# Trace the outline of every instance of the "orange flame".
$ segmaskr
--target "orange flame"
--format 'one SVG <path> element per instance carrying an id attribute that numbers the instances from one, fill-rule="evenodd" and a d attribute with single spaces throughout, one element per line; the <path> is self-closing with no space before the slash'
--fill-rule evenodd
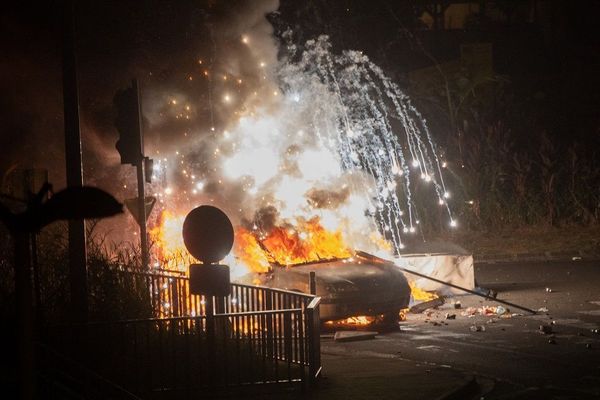
<path id="1" fill-rule="evenodd" d="M 415 282 L 408 281 L 411 291 L 411 295 L 415 301 L 428 301 L 433 300 L 439 297 L 438 295 L 432 292 L 429 292 L 422 289 L 416 286 Z"/>
<path id="2" fill-rule="evenodd" d="M 327 259 L 352 257 L 352 253 L 344 242 L 341 231 L 329 232 L 321 225 L 318 217 L 314 217 L 308 220 L 298 220 L 297 226 L 285 228 L 279 226 L 275 227 L 268 233 L 257 238 L 258 235 L 243 228 L 238 229 L 236 235 L 235 255 L 254 272 L 265 272 L 269 270 L 271 262 L 281 265 L 291 265 Z"/>
<path id="3" fill-rule="evenodd" d="M 164 209 L 161 213 L 156 227 L 152 228 L 149 232 L 150 239 L 153 244 L 153 250 L 157 260 L 161 268 L 175 270 L 186 271 L 189 264 L 194 262 L 192 257 L 187 251 L 184 244 L 182 234 L 182 226 L 186 215 L 179 215 Z"/>

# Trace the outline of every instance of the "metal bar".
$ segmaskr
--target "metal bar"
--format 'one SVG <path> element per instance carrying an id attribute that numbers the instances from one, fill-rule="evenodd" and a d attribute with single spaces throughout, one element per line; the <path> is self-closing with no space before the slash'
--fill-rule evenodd
<path id="1" fill-rule="evenodd" d="M 190 340 L 192 325 L 195 320 L 191 319 L 184 326 L 184 331 L 185 353 L 185 388 L 186 398 L 191 398 L 191 365 L 190 367 L 191 357 Z"/>
<path id="2" fill-rule="evenodd" d="M 241 333 L 240 320 L 240 316 L 235 316 L 234 318 L 235 324 L 236 346 L 236 358 L 237 372 L 236 370 L 237 381 L 238 385 L 241 384 L 240 351 Z"/>
<path id="3" fill-rule="evenodd" d="M 75 43 L 75 25 L 72 0 L 66 0 L 64 4 L 63 37 L 63 88 L 65 143 L 66 175 L 68 187 L 82 187 L 83 183 L 79 106 L 79 98 L 77 78 L 77 65 Z M 87 281 L 87 263 L 85 221 L 81 220 L 69 220 L 68 225 L 69 251 L 69 266 L 71 310 L 71 317 L 74 322 L 85 322 L 88 316 Z"/>
<path id="4" fill-rule="evenodd" d="M 398 268 L 403 271 L 410 274 L 436 282 L 471 294 L 479 296 L 498 303 L 506 305 L 528 312 L 532 314 L 537 314 L 536 311 L 513 303 L 480 293 L 476 291 L 466 288 L 447 282 L 408 269 L 394 264 Z"/>
<path id="5" fill-rule="evenodd" d="M 309 280 L 310 294 L 315 295 L 316 295 L 316 275 L 315 271 L 310 271 L 309 276 Z"/>
<path id="6" fill-rule="evenodd" d="M 296 320 L 298 325 L 297 328 L 297 332 L 299 348 L 299 359 L 298 359 L 300 366 L 301 379 L 303 390 L 306 386 L 305 365 L 305 340 L 303 322 L 303 313 L 299 312 L 296 316 Z"/>
<path id="7" fill-rule="evenodd" d="M 143 270 L 148 269 L 149 263 L 148 242 L 147 235 L 145 201 L 144 164 L 144 160 L 142 157 L 136 166 L 138 190 L 138 221 L 140 229 L 141 260 Z M 139 103 L 139 94 L 137 80 L 133 80 L 133 87 L 138 97 L 138 105 Z"/>
<path id="8" fill-rule="evenodd" d="M 177 388 L 177 373 L 178 367 L 177 369 L 178 364 L 176 336 L 178 329 L 179 322 L 184 322 L 180 320 L 173 320 L 168 323 L 167 327 L 170 326 L 170 338 L 169 338 L 171 342 L 169 347 L 171 347 L 171 366 L 172 388 L 175 389 Z"/>
<path id="9" fill-rule="evenodd" d="M 283 313 L 284 321 L 284 345 L 285 351 L 284 355 L 287 366 L 287 377 L 288 381 L 291 381 L 291 368 L 292 348 L 292 344 L 291 321 L 291 313 Z"/>

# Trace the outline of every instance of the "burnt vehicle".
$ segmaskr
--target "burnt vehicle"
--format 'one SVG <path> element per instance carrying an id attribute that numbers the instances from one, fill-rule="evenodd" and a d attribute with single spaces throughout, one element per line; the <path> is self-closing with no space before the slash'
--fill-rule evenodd
<path id="1" fill-rule="evenodd" d="M 287 266 L 273 265 L 269 273 L 259 274 L 258 279 L 262 286 L 306 293 L 310 293 L 309 282 L 310 272 L 314 271 L 316 278 L 316 294 L 321 297 L 320 315 L 321 321 L 336 320 L 359 315 L 376 316 L 382 316 L 389 321 L 397 321 L 399 310 L 408 307 L 411 291 L 405 276 L 392 263 L 358 250 L 352 257 L 347 258 L 322 260 Z M 242 280 L 248 282 L 255 281 L 256 275 L 247 276 Z"/>

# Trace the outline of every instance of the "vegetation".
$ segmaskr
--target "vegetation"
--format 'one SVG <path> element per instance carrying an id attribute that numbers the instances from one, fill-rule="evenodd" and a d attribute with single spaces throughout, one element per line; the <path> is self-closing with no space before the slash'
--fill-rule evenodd
<path id="1" fill-rule="evenodd" d="M 432 117 L 428 120 L 436 132 L 446 132 L 439 136 L 446 160 L 450 187 L 454 190 L 452 204 L 463 229 L 478 232 L 502 231 L 536 226 L 543 230 L 551 227 L 596 226 L 600 220 L 600 146 L 590 146 L 589 140 L 583 144 L 576 139 L 566 138 L 542 123 L 542 106 L 529 97 L 519 103 L 513 85 L 505 78 L 495 76 L 477 80 L 473 73 L 463 68 L 451 77 L 446 76 L 440 67 L 442 79 L 434 80 L 430 87 L 416 89 L 414 93 L 422 108 Z M 429 231 L 437 229 L 430 219 L 437 214 L 430 207 L 421 213 Z"/>

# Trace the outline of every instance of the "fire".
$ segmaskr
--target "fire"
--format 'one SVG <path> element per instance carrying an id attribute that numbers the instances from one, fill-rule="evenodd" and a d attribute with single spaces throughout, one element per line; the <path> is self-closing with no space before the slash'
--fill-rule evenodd
<path id="1" fill-rule="evenodd" d="M 426 291 L 420 288 L 413 282 L 409 281 L 409 285 L 411 289 L 411 295 L 415 301 L 429 301 L 437 298 L 439 297 L 436 293 Z"/>
<path id="2" fill-rule="evenodd" d="M 268 272 L 272 263 L 285 266 L 327 259 L 352 257 L 352 253 L 344 242 L 341 230 L 329 231 L 322 226 L 318 217 L 314 217 L 308 220 L 299 219 L 294 227 L 286 227 L 276 226 L 267 233 L 262 235 L 250 231 L 244 228 L 238 228 L 236 235 L 235 255 L 254 272 Z"/>
<path id="3" fill-rule="evenodd" d="M 152 242 L 156 259 L 161 268 L 175 270 L 186 271 L 189 264 L 194 261 L 185 248 L 182 235 L 182 226 L 186 215 L 178 215 L 168 210 L 163 210 L 160 216 L 156 227 L 150 230 L 149 234 Z"/>
<path id="4" fill-rule="evenodd" d="M 274 227 L 269 233 L 260 235 L 242 227 L 236 229 L 235 237 L 234 254 L 242 265 L 255 272 L 268 272 L 272 264 L 290 265 L 327 259 L 352 257 L 352 253 L 344 242 L 341 230 L 329 231 L 322 226 L 318 217 L 314 217 L 308 220 L 299 219 L 295 227 Z M 194 261 L 185 248 L 181 233 L 185 215 L 179 215 L 165 209 L 161 214 L 157 226 L 150 230 L 150 237 L 153 243 L 155 256 L 161 268 L 185 271 L 188 265 Z"/>
<path id="5" fill-rule="evenodd" d="M 357 329 L 367 327 L 377 322 L 377 321 L 384 316 L 371 316 L 362 315 L 358 316 L 354 316 L 339 320 L 332 321 L 332 320 L 325 322 L 325 327 L 328 328 L 338 329 L 340 328 L 353 329 Z"/>

